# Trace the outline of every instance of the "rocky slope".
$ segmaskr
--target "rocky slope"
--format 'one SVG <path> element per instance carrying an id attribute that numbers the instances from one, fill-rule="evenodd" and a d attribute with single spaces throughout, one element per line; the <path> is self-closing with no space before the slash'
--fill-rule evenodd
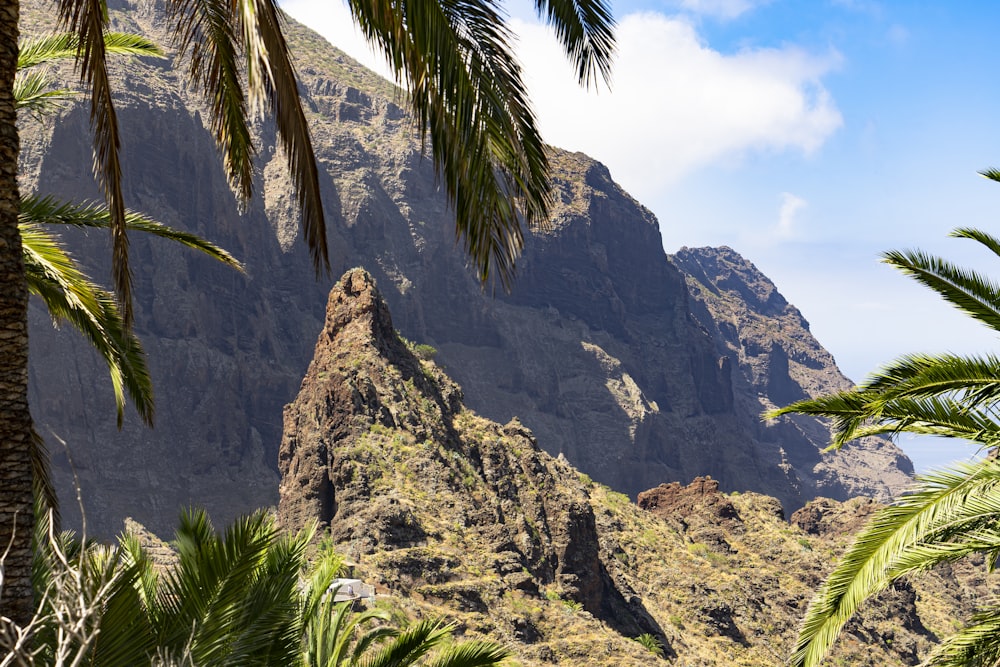
<path id="1" fill-rule="evenodd" d="M 729 360 L 733 369 L 734 399 L 743 406 L 740 412 L 759 413 L 808 397 L 849 389 L 854 384 L 840 373 L 833 358 L 811 334 L 806 319 L 753 264 L 728 247 L 714 248 L 683 248 L 670 259 L 684 275 L 689 288 L 692 315 L 709 332 L 719 353 Z M 904 488 L 913 472 L 912 464 L 883 438 L 869 437 L 850 443 L 833 456 L 822 456 L 815 447 L 829 438 L 826 426 L 817 420 L 796 417 L 768 422 L 758 422 L 748 427 L 754 438 L 776 447 L 806 485 L 819 489 L 826 495 L 844 498 L 858 493 L 878 497 L 884 485 L 894 488 Z M 871 479 L 879 479 L 879 483 L 868 485 Z"/>
<path id="2" fill-rule="evenodd" d="M 378 279 L 404 336 L 439 349 L 438 361 L 464 386 L 469 406 L 504 424 L 517 415 L 551 453 L 563 455 L 590 476 L 632 496 L 659 483 L 710 474 L 726 489 L 773 493 L 790 511 L 818 494 L 843 498 L 862 491 L 884 497 L 896 489 L 906 462 L 890 444 L 884 457 L 840 454 L 836 470 L 818 452 L 826 440 L 822 427 L 759 428 L 757 396 L 707 327 L 694 320 L 685 279 L 663 253 L 656 219 L 615 184 L 605 167 L 582 155 L 554 152 L 557 200 L 550 229 L 531 236 L 511 295 L 481 291 L 454 240 L 453 221 L 397 93 L 306 29 L 289 26 L 321 168 L 334 276 L 351 266 L 363 265 Z M 155 431 L 131 419 L 116 431 L 111 395 L 100 363 L 71 332 L 55 330 L 42 310 L 32 309 L 31 398 L 35 419 L 55 454 L 58 483 L 71 499 L 72 467 L 81 484 L 92 531 L 114 534 L 128 514 L 159 532 L 168 531 L 181 505 L 205 505 L 221 523 L 246 509 L 275 503 L 282 408 L 293 396 L 310 358 L 332 279 L 316 281 L 299 235 L 291 191 L 270 125 L 262 124 L 257 195 L 243 215 L 237 212 L 215 152 L 205 110 L 170 61 L 134 59 L 113 69 L 123 138 L 126 203 L 173 225 L 198 232 L 234 252 L 249 268 L 244 277 L 176 247 L 132 235 L 133 265 L 136 277 L 136 328 L 146 344 L 158 398 Z M 88 173 L 91 164 L 86 109 L 76 106 L 42 122 L 23 119 L 23 187 L 72 199 L 95 199 L 99 193 Z M 116 28 L 144 33 L 168 45 L 156 2 L 110 2 Z M 76 256 L 98 277 L 107 275 L 107 238 L 80 234 L 70 238 Z M 50 12 L 25 2 L 26 28 L 44 25 Z"/>
<path id="3" fill-rule="evenodd" d="M 435 364 L 415 355 L 426 351 L 400 340 L 369 273 L 352 269 L 331 291 L 324 326 L 297 398 L 284 410 L 279 518 L 288 528 L 318 519 L 330 545 L 358 562 L 361 576 L 378 587 L 382 602 L 412 615 L 446 616 L 470 636 L 485 635 L 511 646 L 518 665 L 654 665 L 662 661 L 635 639 L 643 635 L 663 648 L 663 657 L 678 665 L 781 665 L 790 650 L 799 618 L 832 557 L 875 505 L 862 498 L 843 504 L 824 499 L 807 505 L 786 522 L 778 500 L 757 494 L 723 495 L 714 479 L 698 478 L 689 486 L 666 484 L 639 495 L 638 505 L 541 450 L 532 433 L 515 419 L 503 426 L 480 417 L 463 406 L 461 391 Z M 835 665 L 913 665 L 959 613 L 967 613 L 976 596 L 996 591 L 996 582 L 984 580 L 982 562 L 915 580 L 891 590 L 850 626 L 835 655 Z"/>

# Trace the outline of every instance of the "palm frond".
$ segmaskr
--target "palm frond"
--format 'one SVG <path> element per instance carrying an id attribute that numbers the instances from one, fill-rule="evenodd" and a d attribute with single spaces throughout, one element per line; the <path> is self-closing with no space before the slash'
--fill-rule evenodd
<path id="1" fill-rule="evenodd" d="M 122 533 L 118 539 L 120 554 L 120 558 L 125 567 L 135 567 L 138 574 L 136 588 L 140 595 L 142 605 L 148 615 L 150 610 L 155 604 L 159 577 L 149 554 L 142 546 L 136 536 L 130 533 Z"/>
<path id="2" fill-rule="evenodd" d="M 56 81 L 48 69 L 32 69 L 36 66 L 57 61 L 75 58 L 79 48 L 79 36 L 73 33 L 59 33 L 25 40 L 19 44 L 17 71 L 13 91 L 16 109 L 27 111 L 37 117 L 55 112 L 64 107 L 64 103 L 76 96 L 76 91 L 64 88 L 52 89 Z M 114 32 L 103 35 L 107 54 L 144 56 L 161 58 L 165 56 L 160 47 L 147 38 L 138 35 Z"/>
<path id="3" fill-rule="evenodd" d="M 64 225 L 81 228 L 92 228 L 109 229 L 112 224 L 111 215 L 108 207 L 95 203 L 84 203 L 80 204 L 58 201 L 52 197 L 46 196 L 26 195 L 21 198 L 20 211 L 20 219 L 25 222 L 45 223 L 51 225 Z M 226 250 L 197 235 L 170 227 L 129 209 L 126 213 L 126 225 L 129 231 L 148 233 L 175 242 L 204 253 L 210 257 L 240 271 L 245 272 L 244 266 Z"/>
<path id="4" fill-rule="evenodd" d="M 36 524 L 40 523 L 39 518 L 46 515 L 54 527 L 55 532 L 59 532 L 61 520 L 58 497 L 51 474 L 50 457 L 47 446 L 43 438 L 38 434 L 36 429 L 32 425 L 31 434 L 31 456 L 33 495 L 35 499 L 35 510 Z"/>
<path id="5" fill-rule="evenodd" d="M 510 656 L 510 652 L 500 645 L 492 642 L 474 641 L 466 641 L 455 646 L 444 649 L 430 662 L 431 667 L 489 667 L 496 665 Z"/>
<path id="6" fill-rule="evenodd" d="M 972 317 L 994 330 L 1000 332 L 1000 286 L 978 272 L 961 268 L 941 258 L 929 255 L 920 251 L 890 251 L 883 254 L 883 261 L 897 268 L 917 281 L 935 291 L 944 299 Z"/>
<path id="7" fill-rule="evenodd" d="M 242 664 L 247 665 L 288 664 L 298 653 L 302 634 L 298 580 L 310 534 L 306 531 L 290 537 L 280 537 L 271 517 L 263 510 L 238 519 L 221 536 L 217 535 L 204 512 L 188 511 L 183 514 L 176 536 L 179 563 L 163 578 L 158 595 L 154 626 L 161 645 L 175 656 L 188 651 L 194 663 L 201 665 Z"/>
<path id="8" fill-rule="evenodd" d="M 926 558 L 916 558 L 910 551 L 935 542 L 940 542 L 977 526 L 974 516 L 963 515 L 971 499 L 991 497 L 993 503 L 1000 503 L 1000 461 L 988 459 L 974 463 L 962 464 L 918 478 L 918 486 L 895 503 L 876 513 L 817 592 L 802 623 L 795 652 L 790 660 L 792 665 L 810 666 L 818 664 L 835 640 L 842 627 L 863 602 L 886 588 L 894 579 L 909 571 L 926 568 L 930 564 Z M 954 556 L 947 550 L 939 553 L 943 561 Z"/>
<path id="9" fill-rule="evenodd" d="M 304 619 L 312 618 L 316 613 L 322 601 L 327 596 L 327 592 L 333 580 L 337 578 L 344 569 L 344 559 L 339 555 L 330 551 L 321 554 L 318 560 L 313 566 L 302 595 L 303 603 L 302 615 Z M 311 524 L 306 529 L 314 533 L 317 525 Z"/>
<path id="10" fill-rule="evenodd" d="M 368 667 L 393 667 L 399 665 L 410 665 L 414 664 L 450 636 L 453 626 L 443 624 L 439 621 L 431 619 L 425 619 L 415 623 L 404 629 L 388 643 L 380 648 L 373 656 L 364 663 Z"/>
<path id="11" fill-rule="evenodd" d="M 946 353 L 937 355 L 919 354 L 904 355 L 871 374 L 858 388 L 863 391 L 879 395 L 883 401 L 898 397 L 913 397 L 952 396 L 963 405 L 974 406 L 1000 398 L 1000 358 L 993 354 L 964 356 Z"/>
<path id="12" fill-rule="evenodd" d="M 975 240 L 987 248 L 996 255 L 1000 257 L 1000 238 L 979 229 L 968 227 L 960 227 L 952 231 L 949 235 L 954 238 L 965 238 Z"/>
<path id="13" fill-rule="evenodd" d="M 18 72 L 15 78 L 13 92 L 16 109 L 25 111 L 36 116 L 41 116 L 56 111 L 76 93 L 68 89 L 52 89 L 53 80 L 49 72 L 35 70 L 26 72 Z"/>
<path id="14" fill-rule="evenodd" d="M 483 282 L 495 277 L 506 288 L 513 278 L 514 263 L 523 245 L 522 222 L 531 228 L 547 225 L 550 200 L 547 157 L 525 94 L 519 65 L 508 47 L 511 36 L 494 6 L 488 0 L 464 1 L 405 0 L 401 2 L 351 0 L 350 8 L 364 35 L 385 53 L 398 79 L 406 82 L 412 107 L 423 136 L 430 139 L 436 169 L 455 208 L 457 233 Z"/>
<path id="15" fill-rule="evenodd" d="M 871 422 L 857 425 L 851 433 L 838 434 L 835 440 L 836 444 L 869 435 L 884 434 L 894 435 L 904 432 L 916 434 L 965 439 L 985 447 L 994 446 L 1000 436 L 1000 427 L 991 412 L 969 408 L 966 404 L 946 398 L 931 398 L 919 399 L 900 398 L 889 401 L 880 407 Z"/>
<path id="16" fill-rule="evenodd" d="M 243 25 L 250 99 L 252 104 L 258 100 L 266 100 L 271 109 L 298 198 L 304 234 L 317 276 L 330 270 L 319 175 L 308 127 L 299 96 L 297 78 L 287 44 L 281 29 L 281 15 L 274 0 L 240 0 L 240 15 Z"/>
<path id="17" fill-rule="evenodd" d="M 254 147 L 248 122 L 248 102 L 242 85 L 240 57 L 242 37 L 230 12 L 230 5 L 214 0 L 178 0 L 168 4 L 175 27 L 175 44 L 180 52 L 190 54 L 190 77 L 210 101 L 212 130 L 222 155 L 228 181 L 242 207 L 248 202 L 252 191 Z"/>
<path id="18" fill-rule="evenodd" d="M 155 637 L 145 606 L 140 583 L 152 567 L 151 562 L 147 559 L 124 562 L 122 558 L 122 546 L 102 554 L 101 550 L 91 549 L 86 554 L 92 564 L 90 568 L 94 573 L 91 577 L 94 592 L 93 597 L 101 600 L 101 611 L 98 631 L 95 637 L 89 664 L 100 665 L 129 665 L 148 664 L 150 656 L 155 646 Z M 93 557 L 104 555 L 104 562 Z"/>
<path id="19" fill-rule="evenodd" d="M 338 667 L 344 664 L 357 664 L 372 645 L 398 634 L 395 629 L 384 625 L 362 631 L 364 627 L 375 621 L 386 621 L 390 618 L 386 610 L 370 609 L 354 614 L 351 602 L 336 603 L 333 595 L 324 590 L 316 605 L 304 615 L 305 638 L 303 652 L 304 667 Z"/>
<path id="20" fill-rule="evenodd" d="M 539 15 L 544 17 L 552 27 L 570 59 L 576 65 L 579 81 L 586 86 L 596 82 L 597 74 L 610 85 L 612 60 L 615 50 L 614 21 L 610 6 L 602 0 L 536 0 L 536 9 Z"/>
<path id="21" fill-rule="evenodd" d="M 979 172 L 979 174 L 990 180 L 996 181 L 1000 182 L 1000 171 L 994 168 L 989 168 Z"/>
<path id="22" fill-rule="evenodd" d="M 104 0 L 58 0 L 58 11 L 61 24 L 77 35 L 79 39 L 76 56 L 81 78 L 90 90 L 91 102 L 90 122 L 94 132 L 94 172 L 102 187 L 111 216 L 112 258 L 112 280 L 126 329 L 130 331 L 132 323 L 132 277 L 128 259 L 128 239 L 125 219 L 126 215 L 122 191 L 122 176 L 120 158 L 120 135 L 108 72 L 104 36 L 108 26 L 107 8 Z"/>
<path id="23" fill-rule="evenodd" d="M 80 41 L 78 33 L 66 32 L 32 38 L 22 41 L 19 46 L 17 69 L 23 70 L 43 64 L 62 60 L 75 59 L 79 53 Z M 105 32 L 103 40 L 107 54 L 143 56 L 148 57 L 165 58 L 165 53 L 157 44 L 147 38 L 137 34 L 114 32 Z"/>
<path id="24" fill-rule="evenodd" d="M 954 634 L 946 638 L 931 651 L 923 664 L 938 667 L 989 667 L 1000 663 L 1000 605 L 992 605 L 975 613 L 970 623 Z"/>
<path id="25" fill-rule="evenodd" d="M 210 99 L 213 131 L 223 156 L 230 185 L 244 205 L 249 199 L 252 191 L 254 147 L 248 123 L 250 113 L 260 111 L 266 104 L 272 110 L 299 202 L 304 234 L 317 274 L 329 269 L 328 253 L 319 176 L 306 120 L 299 99 L 296 75 L 281 29 L 278 8 L 269 0 L 242 0 L 231 5 L 217 0 L 175 0 L 170 6 L 177 26 L 176 41 L 179 51 L 190 53 L 192 78 Z M 246 90 L 242 83 L 246 71 Z"/>
<path id="26" fill-rule="evenodd" d="M 926 435 L 967 439 L 987 447 L 995 446 L 1000 435 L 1000 426 L 991 410 L 981 410 L 967 401 L 956 400 L 954 396 L 917 398 L 883 395 L 882 393 L 860 389 L 803 400 L 765 413 L 764 418 L 774 418 L 793 413 L 804 414 L 832 419 L 833 434 L 830 449 L 837 449 L 853 440 L 875 435 L 896 435 L 903 432 Z"/>
<path id="27" fill-rule="evenodd" d="M 154 408 L 152 384 L 141 343 L 133 333 L 127 329 L 112 295 L 94 284 L 81 271 L 53 237 L 41 229 L 37 223 L 21 222 L 19 226 L 22 238 L 26 273 L 29 290 L 40 297 L 53 317 L 66 319 L 78 329 L 105 360 L 110 373 L 116 402 L 119 428 L 123 422 L 126 391 L 139 414 L 146 423 L 153 424 Z"/>

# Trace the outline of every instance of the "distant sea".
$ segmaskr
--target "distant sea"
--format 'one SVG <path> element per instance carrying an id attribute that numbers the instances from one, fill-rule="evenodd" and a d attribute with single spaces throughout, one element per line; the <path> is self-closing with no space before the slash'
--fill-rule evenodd
<path id="1" fill-rule="evenodd" d="M 915 436 L 903 434 L 897 440 L 897 445 L 904 451 L 914 464 L 915 472 L 920 474 L 933 469 L 938 469 L 954 463 L 972 460 L 979 455 L 979 448 L 964 441 L 954 439 L 925 436 Z"/>

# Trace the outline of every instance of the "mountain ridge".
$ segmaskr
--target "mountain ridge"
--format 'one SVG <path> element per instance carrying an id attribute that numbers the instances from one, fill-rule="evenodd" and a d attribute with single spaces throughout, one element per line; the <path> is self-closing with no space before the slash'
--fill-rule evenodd
<path id="1" fill-rule="evenodd" d="M 564 457 L 549 456 L 529 429 L 515 419 L 501 426 L 464 407 L 460 388 L 432 361 L 418 356 L 422 349 L 401 339 L 370 273 L 353 268 L 331 290 L 325 323 L 296 399 L 285 408 L 278 518 L 290 530 L 317 519 L 324 545 L 348 556 L 366 582 L 375 584 L 383 608 L 396 608 L 413 617 L 444 617 L 457 624 L 468 637 L 487 636 L 508 646 L 522 666 L 654 665 L 665 659 L 684 665 L 781 665 L 792 650 L 801 613 L 834 557 L 878 505 L 862 497 L 843 503 L 820 498 L 786 519 L 779 500 L 753 493 L 725 495 L 715 479 L 699 477 L 686 486 L 674 481 L 640 493 L 638 504 L 576 470 Z M 838 665 L 914 665 L 959 614 L 967 614 L 979 597 L 996 590 L 996 580 L 982 577 L 982 560 L 929 574 L 895 586 L 853 620 L 831 657 Z M 659 658 L 637 641 L 663 649 Z"/>
<path id="2" fill-rule="evenodd" d="M 463 388 L 470 407 L 503 424 L 516 415 L 554 455 L 562 454 L 594 479 L 633 496 L 650 487 L 710 474 L 727 490 L 769 492 L 791 510 L 817 495 L 843 497 L 864 491 L 886 499 L 899 488 L 880 479 L 898 466 L 889 455 L 879 469 L 861 466 L 853 476 L 811 467 L 844 454 L 820 455 L 827 436 L 817 427 L 788 447 L 778 436 L 760 438 L 758 406 L 738 393 L 741 374 L 707 329 L 692 317 L 689 286 L 663 251 L 656 217 L 613 182 L 605 166 L 579 153 L 552 151 L 555 199 L 551 229 L 529 235 L 512 294 L 484 294 L 455 242 L 453 219 L 398 94 L 305 28 L 288 23 L 319 162 L 334 276 L 351 266 L 364 265 L 379 281 L 402 335 L 438 349 L 438 360 Z M 308 365 L 332 279 L 316 280 L 299 234 L 291 187 L 269 123 L 261 123 L 257 191 L 244 214 L 238 214 L 216 155 L 203 102 L 181 86 L 173 62 L 135 59 L 112 67 L 122 128 L 125 199 L 128 205 L 217 242 L 244 261 L 249 272 L 244 277 L 168 244 L 132 235 L 136 328 L 148 351 L 158 402 L 157 426 L 151 432 L 130 415 L 119 433 L 102 363 L 70 332 L 56 330 L 36 303 L 31 308 L 30 400 L 40 432 L 53 443 L 55 476 L 63 497 L 73 497 L 74 474 L 81 484 L 90 527 L 98 534 L 116 534 L 123 516 L 132 516 L 158 533 L 170 529 L 178 506 L 205 505 L 220 522 L 277 500 L 281 410 L 292 400 Z M 91 176 L 87 110 L 74 104 L 52 119 L 24 122 L 22 187 L 79 201 L 100 197 Z M 157 3 L 120 1 L 111 5 L 113 25 L 167 43 Z M 70 233 L 65 236 L 76 256 L 94 276 L 107 275 L 107 245 L 104 236 Z M 43 22 L 51 17 L 28 5 L 25 20 Z M 803 450 L 801 471 L 787 453 Z M 69 522 L 80 522 L 72 505 L 66 507 Z"/>

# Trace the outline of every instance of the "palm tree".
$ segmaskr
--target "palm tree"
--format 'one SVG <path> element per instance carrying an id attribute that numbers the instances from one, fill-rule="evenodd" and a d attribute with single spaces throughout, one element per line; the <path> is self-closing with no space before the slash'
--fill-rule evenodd
<path id="1" fill-rule="evenodd" d="M 521 224 L 540 225 L 546 222 L 550 198 L 547 161 L 516 61 L 510 48 L 511 34 L 496 3 L 487 0 L 351 0 L 352 13 L 366 35 L 385 52 L 399 80 L 408 87 L 411 104 L 455 210 L 457 230 L 483 281 L 495 278 L 507 286 L 523 240 Z M 179 53 L 189 56 L 189 76 L 205 94 L 211 109 L 211 126 L 222 153 L 228 180 L 242 203 L 251 195 L 254 150 L 249 119 L 253 111 L 267 106 L 272 112 L 299 198 L 304 233 L 317 272 L 329 266 L 318 174 L 305 117 L 300 104 L 293 65 L 281 28 L 282 17 L 274 0 L 238 0 L 228 5 L 214 0 L 173 0 L 167 3 Z M 0 190 L 0 390 L 0 547 L 4 562 L 0 612 L 25 622 L 31 615 L 30 563 L 32 426 L 27 400 L 27 290 L 17 218 L 18 204 L 17 172 L 18 144 L 13 88 L 17 64 L 18 0 L 1 0 L 0 7 Z M 110 20 L 104 0 L 57 0 L 60 25 L 79 36 L 77 58 L 80 74 L 90 93 L 96 171 L 110 211 L 113 281 L 126 328 L 131 324 L 131 289 L 125 204 L 122 198 L 118 128 L 103 38 Z M 538 0 L 536 7 L 554 29 L 583 84 L 608 79 L 614 46 L 611 13 L 605 0 Z"/>
<path id="2" fill-rule="evenodd" d="M 406 667 L 419 664 L 422 659 L 450 639 L 455 626 L 433 619 L 426 619 L 401 630 L 376 622 L 389 620 L 389 615 L 378 608 L 354 613 L 351 602 L 335 603 L 332 595 L 324 595 L 318 602 L 316 612 L 309 615 L 305 630 L 302 667 L 354 667 L 361 664 L 367 667 Z M 466 641 L 436 650 L 432 664 L 436 667 L 487 667 L 500 663 L 509 653 L 497 643 L 482 641 Z"/>
<path id="3" fill-rule="evenodd" d="M 44 594 L 31 626 L 31 644 L 13 623 L 0 624 L 0 644 L 15 665 L 88 664 L 97 667 L 142 664 L 261 667 L 271 665 L 313 667 L 355 666 L 382 667 L 431 664 L 437 667 L 493 667 L 507 656 L 507 651 L 493 642 L 467 641 L 444 647 L 454 627 L 430 619 L 399 629 L 387 624 L 390 615 L 380 609 L 354 613 L 348 603 L 335 604 L 329 588 L 342 567 L 342 559 L 332 552 L 322 553 L 305 578 L 306 552 L 313 535 L 313 526 L 292 535 L 280 534 L 272 517 L 262 510 L 237 520 L 220 536 L 202 510 L 183 513 L 175 538 L 177 561 L 159 572 L 134 536 L 123 536 L 116 547 L 82 543 L 70 534 L 54 535 L 50 525 L 36 534 L 35 587 Z"/>
<path id="4" fill-rule="evenodd" d="M 879 370 L 853 390 L 795 403 L 767 415 L 771 417 L 795 413 L 832 418 L 834 431 L 833 448 L 867 435 L 909 433 L 959 438 L 973 442 L 992 453 L 988 458 L 919 476 L 913 489 L 873 516 L 814 597 L 803 622 L 791 665 L 817 665 L 845 624 L 863 602 L 906 575 L 977 552 L 986 554 L 991 569 L 1000 559 L 1000 459 L 994 455 L 1000 442 L 1000 358 L 994 355 L 964 356 L 947 353 L 905 355 Z M 1000 332 L 1000 287 L 982 274 L 957 267 L 943 259 L 917 251 L 894 251 L 884 254 L 884 261 L 930 288 L 956 307 L 996 332 Z M 936 648 L 927 663 L 938 665 L 994 665 L 1000 656 L 1000 606 L 994 604 L 973 618 L 970 624 Z M 977 229 L 957 229 L 951 236 L 975 240 L 1000 258 L 1000 239 Z M 984 173 L 995 180 L 1000 180 L 1000 172 Z"/>

